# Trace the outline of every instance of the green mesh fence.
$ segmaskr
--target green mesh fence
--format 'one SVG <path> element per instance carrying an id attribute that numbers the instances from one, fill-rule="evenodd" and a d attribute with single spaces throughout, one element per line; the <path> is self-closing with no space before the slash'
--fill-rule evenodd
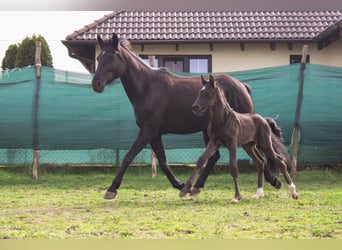
<path id="1" fill-rule="evenodd" d="M 132 107 L 120 82 L 107 86 L 104 93 L 96 94 L 91 87 L 92 75 L 63 71 L 45 67 L 42 68 L 39 93 L 36 88 L 37 80 L 35 74 L 35 67 L 2 72 L 0 76 L 0 164 L 16 164 L 31 163 L 33 155 L 32 150 L 36 146 L 40 151 L 40 163 L 63 164 L 119 164 L 138 133 Z M 342 91 L 342 68 L 330 67 L 310 64 L 306 66 L 304 82 L 304 95 L 300 118 L 300 141 L 298 159 L 298 163 L 342 163 L 341 149 L 342 145 L 342 116 L 340 116 Z M 233 76 L 251 85 L 255 110 L 262 115 L 274 118 L 283 130 L 284 140 L 290 151 L 296 110 L 300 65 L 285 66 L 229 73 Z M 170 163 L 184 164 L 195 163 L 204 149 L 202 133 L 187 135 L 164 135 L 163 139 L 167 152 L 167 158 Z M 150 164 L 151 160 L 151 150 L 146 148 L 135 158 L 134 163 Z M 228 152 L 222 148 L 220 163 L 226 163 L 228 159 Z M 238 155 L 239 160 L 250 160 L 243 150 L 239 150 Z M 36 124 L 38 139 L 34 141 L 34 130 Z M 34 114 L 38 115 L 38 124 L 34 120 Z"/>

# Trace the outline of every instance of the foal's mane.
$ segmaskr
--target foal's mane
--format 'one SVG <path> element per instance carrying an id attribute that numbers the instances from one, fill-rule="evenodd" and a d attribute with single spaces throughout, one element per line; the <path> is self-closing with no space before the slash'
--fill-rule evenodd
<path id="1" fill-rule="evenodd" d="M 225 111 L 229 112 L 233 111 L 233 109 L 230 105 L 225 96 L 224 93 L 223 88 L 222 90 L 219 84 L 216 84 L 215 86 L 215 90 L 217 94 L 218 100 L 219 98 L 218 102 L 219 101 L 223 104 Z"/>

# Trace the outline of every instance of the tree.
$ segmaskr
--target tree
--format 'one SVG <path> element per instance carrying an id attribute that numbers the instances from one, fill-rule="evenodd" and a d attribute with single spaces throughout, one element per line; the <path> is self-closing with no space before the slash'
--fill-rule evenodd
<path id="1" fill-rule="evenodd" d="M 19 45 L 13 45 L 13 44 L 9 46 L 6 52 L 5 58 L 3 59 L 2 66 L 3 69 L 9 68 L 10 69 L 18 67 L 18 68 L 25 67 L 31 65 L 35 65 L 35 53 L 36 41 L 41 41 L 42 46 L 41 53 L 41 62 L 43 66 L 53 67 L 52 56 L 48 45 L 46 41 L 43 36 L 39 35 L 34 35 L 31 37 L 25 37 Z M 15 52 L 14 46 L 18 46 Z M 13 57 L 15 62 L 11 64 L 8 62 L 13 62 Z M 11 52 L 6 53 L 10 50 Z"/>
<path id="2" fill-rule="evenodd" d="M 2 61 L 2 68 L 3 70 L 7 69 L 11 69 L 15 68 L 15 61 L 18 50 L 18 45 L 16 44 L 10 44 L 8 48 L 5 53 L 5 56 Z"/>

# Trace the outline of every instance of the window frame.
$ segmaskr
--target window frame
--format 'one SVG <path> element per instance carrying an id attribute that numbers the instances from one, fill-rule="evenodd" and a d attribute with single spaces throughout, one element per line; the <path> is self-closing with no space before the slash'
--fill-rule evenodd
<path id="1" fill-rule="evenodd" d="M 290 54 L 289 57 L 289 64 L 292 64 L 301 63 L 302 55 L 300 54 Z M 306 58 L 306 63 L 310 63 L 310 55 L 307 55 Z"/>
<path id="2" fill-rule="evenodd" d="M 206 54 L 200 55 L 169 55 L 165 54 L 167 55 L 154 55 L 156 60 L 158 61 L 158 65 L 155 66 L 158 67 L 165 67 L 165 61 L 168 61 L 173 59 L 176 60 L 182 60 L 183 62 L 183 68 L 185 73 L 192 73 L 194 72 L 190 72 L 190 59 L 204 59 L 208 60 L 208 72 L 198 72 L 201 73 L 208 73 L 212 72 L 212 55 L 204 55 Z M 142 59 L 147 60 L 149 55 L 143 54 L 141 55 L 139 55 Z"/>

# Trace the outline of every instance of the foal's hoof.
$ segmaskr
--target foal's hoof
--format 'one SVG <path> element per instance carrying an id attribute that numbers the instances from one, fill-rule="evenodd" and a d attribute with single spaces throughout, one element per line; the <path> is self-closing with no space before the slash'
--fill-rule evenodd
<path id="1" fill-rule="evenodd" d="M 190 194 L 191 197 L 195 197 L 197 195 L 201 192 L 201 189 L 199 188 L 192 188 Z"/>
<path id="2" fill-rule="evenodd" d="M 238 203 L 240 200 L 236 198 L 233 198 L 231 201 L 232 204 Z"/>
<path id="3" fill-rule="evenodd" d="M 264 197 L 264 195 L 263 188 L 262 190 L 261 188 L 257 190 L 256 194 L 252 196 L 252 198 L 257 199 L 262 198 L 260 197 Z"/>
<path id="4" fill-rule="evenodd" d="M 234 197 L 231 201 L 231 203 L 234 203 L 232 204 L 237 203 L 241 200 L 241 196 L 236 196 L 238 197 Z"/>
<path id="5" fill-rule="evenodd" d="M 103 198 L 108 200 L 113 199 L 116 197 L 117 193 L 118 192 L 113 192 L 107 191 L 104 196 Z"/>

